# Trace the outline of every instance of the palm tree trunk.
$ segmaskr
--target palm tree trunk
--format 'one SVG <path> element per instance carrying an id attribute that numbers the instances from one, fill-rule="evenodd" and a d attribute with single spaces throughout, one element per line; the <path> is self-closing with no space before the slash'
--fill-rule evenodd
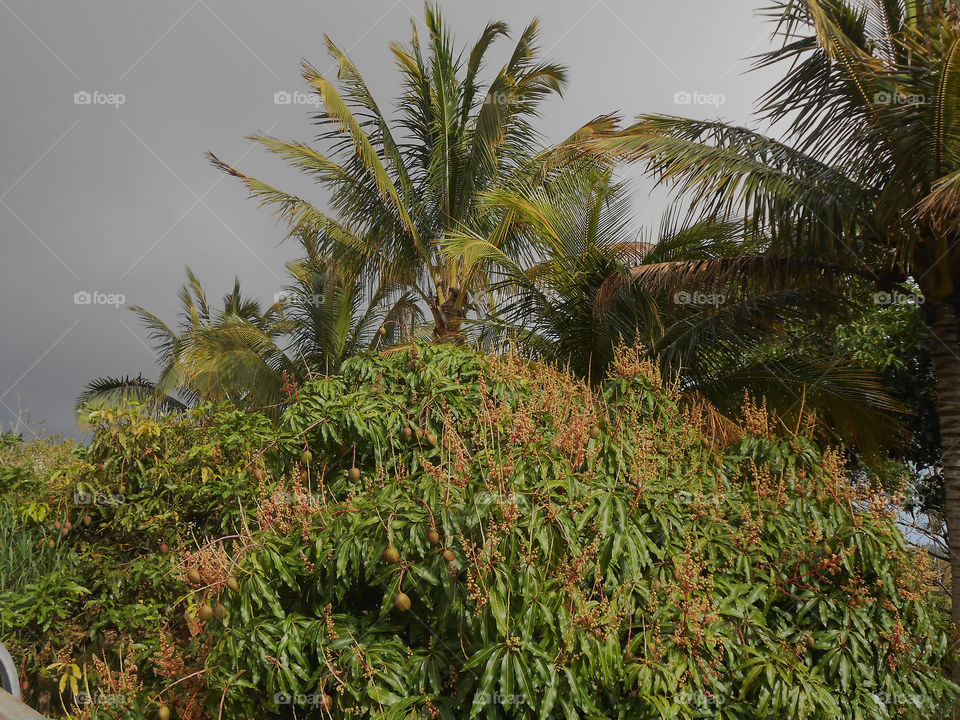
<path id="1" fill-rule="evenodd" d="M 928 309 L 933 336 L 933 353 L 937 377 L 937 403 L 939 415 L 942 460 L 945 489 L 944 515 L 947 527 L 951 574 L 952 616 L 955 638 L 960 632 L 960 354 L 956 309 L 948 300 Z M 960 663 L 954 662 L 952 666 L 952 676 L 955 682 L 960 681 Z"/>
<path id="2" fill-rule="evenodd" d="M 442 289 L 442 295 L 438 296 L 437 304 L 433 311 L 435 320 L 434 335 L 434 341 L 442 343 L 456 342 L 461 339 L 461 329 L 466 316 L 461 303 L 459 302 L 461 290 L 457 287 L 451 287 L 444 285 Z"/>

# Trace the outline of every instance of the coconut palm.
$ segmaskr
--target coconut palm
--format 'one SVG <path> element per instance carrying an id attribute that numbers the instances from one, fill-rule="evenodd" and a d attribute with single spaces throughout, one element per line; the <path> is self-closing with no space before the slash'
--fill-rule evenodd
<path id="1" fill-rule="evenodd" d="M 263 313 L 259 303 L 243 296 L 237 279 L 231 292 L 224 296 L 221 310 L 211 307 L 202 284 L 195 274 L 187 267 L 187 283 L 182 286 L 178 294 L 181 306 L 179 327 L 174 329 L 153 313 L 139 306 L 130 307 L 148 330 L 160 368 L 159 378 L 155 383 L 142 377 L 99 378 L 89 383 L 77 401 L 78 411 L 90 402 L 114 405 L 129 400 L 147 403 L 160 410 L 182 409 L 200 399 L 223 399 L 228 396 L 238 399 L 246 393 L 242 390 L 230 390 L 216 381 L 217 371 L 199 372 L 185 363 L 191 354 L 197 352 L 197 340 L 215 336 L 220 329 L 245 327 L 254 328 L 262 334 L 278 337 L 288 329 L 280 315 L 280 306 L 276 304 Z M 220 358 L 221 367 L 232 361 L 225 355 Z"/>
<path id="2" fill-rule="evenodd" d="M 114 404 L 126 400 L 144 401 L 163 411 L 202 401 L 229 401 L 241 407 L 260 408 L 275 413 L 283 404 L 287 390 L 317 374 L 336 371 L 346 358 L 380 343 L 392 341 L 417 321 L 419 310 L 404 296 L 391 298 L 391 287 L 377 288 L 368 300 L 356 275 L 340 265 L 314 255 L 287 264 L 292 281 L 277 301 L 263 311 L 259 303 L 242 295 L 238 280 L 223 300 L 222 309 L 212 310 L 202 284 L 188 268 L 188 283 L 180 290 L 181 324 L 174 330 L 156 315 L 140 307 L 132 307 L 149 330 L 162 371 L 156 384 L 141 378 L 100 378 L 89 384 L 77 402 L 79 409 L 91 402 Z"/>
<path id="3" fill-rule="evenodd" d="M 956 3 L 938 0 L 776 0 L 772 10 L 781 44 L 762 58 L 761 66 L 786 65 L 790 71 L 763 97 L 762 116 L 786 129 L 782 141 L 742 127 L 663 116 L 647 116 L 605 145 L 609 152 L 646 163 L 654 176 L 677 187 L 704 215 L 728 214 L 751 219 L 755 232 L 767 238 L 762 255 L 754 258 L 725 258 L 695 268 L 638 269 L 635 278 L 641 282 L 654 282 L 686 272 L 686 279 L 712 282 L 735 266 L 758 277 L 766 275 L 771 286 L 789 287 L 811 271 L 853 286 L 868 280 L 885 299 L 911 293 L 904 285 L 911 278 L 921 290 L 926 323 L 933 337 L 952 574 L 953 620 L 960 628 L 960 339 L 957 314 L 960 303 L 960 102 L 960 29 Z"/>
<path id="4" fill-rule="evenodd" d="M 521 186 L 500 188 L 487 194 L 484 201 L 509 211 L 514 219 L 514 229 L 531 247 L 532 262 L 516 263 L 486 238 L 465 235 L 448 241 L 449 248 L 472 264 L 486 263 L 491 283 L 489 292 L 498 299 L 492 312 L 477 323 L 486 330 L 487 339 L 515 340 L 527 355 L 565 367 L 596 385 L 604 378 L 618 344 L 646 344 L 659 332 L 661 322 L 656 301 L 649 293 L 625 284 L 608 302 L 604 312 L 597 312 L 596 299 L 606 279 L 639 261 L 651 246 L 639 240 L 630 196 L 624 185 L 613 181 L 610 171 L 596 168 L 589 172 L 563 172 L 539 187 Z"/>
<path id="5" fill-rule="evenodd" d="M 566 73 L 562 66 L 539 59 L 537 20 L 521 32 L 506 64 L 485 83 L 483 77 L 490 49 L 510 32 L 503 22 L 490 22 L 467 52 L 458 51 L 438 8 L 428 5 L 425 12 L 426 44 L 422 44 L 414 23 L 411 44 L 391 46 L 400 76 L 396 119 L 387 118 L 352 61 L 327 37 L 327 48 L 338 68 L 339 87 L 307 63 L 302 72 L 323 106 L 316 118 L 321 148 L 259 135 L 251 138 L 311 177 L 328 192 L 329 214 L 316 204 L 257 180 L 210 156 L 218 167 L 243 181 L 253 197 L 271 208 L 289 225 L 290 235 L 357 271 L 366 283 L 393 287 L 408 293 L 431 314 L 435 339 L 458 339 L 464 320 L 478 309 L 474 302 L 487 283 L 479 268 L 467 269 L 462 258 L 443 252 L 443 238 L 463 230 L 489 236 L 506 255 L 518 259 L 528 250 L 511 231 L 511 220 L 499 209 L 478 201 L 482 193 L 511 180 L 535 185 L 549 168 L 565 159 L 571 141 L 546 149 L 534 127 L 543 99 L 562 91 Z M 571 142 L 611 128 L 612 120 L 603 117 L 574 132 Z"/>
<path id="6" fill-rule="evenodd" d="M 627 185 L 613 181 L 610 171 L 597 168 L 590 172 L 560 172 L 539 187 L 500 188 L 487 194 L 485 201 L 511 211 L 517 232 L 525 238 L 540 260 L 526 267 L 514 263 L 485 238 L 465 236 L 447 241 L 451 251 L 477 263 L 486 263 L 498 301 L 495 311 L 480 322 L 496 339 L 517 341 L 522 352 L 565 367 L 595 384 L 603 380 L 620 344 L 638 345 L 660 365 L 664 382 L 680 389 L 686 403 L 707 400 L 727 420 L 738 418 L 746 394 L 764 402 L 780 419 L 795 428 L 804 412 L 815 412 L 834 435 L 874 459 L 903 434 L 899 406 L 877 373 L 847 358 L 836 358 L 827 352 L 811 353 L 809 342 L 796 354 L 783 340 L 785 328 L 793 328 L 795 336 L 829 334 L 818 322 L 824 310 L 844 304 L 844 298 L 822 283 L 772 289 L 761 283 L 724 281 L 708 292 L 676 294 L 629 281 L 640 270 L 699 266 L 742 256 L 745 248 L 757 245 L 743 222 L 719 222 L 711 218 L 683 226 L 669 213 L 655 238 L 648 238 L 637 226 Z"/>
<path id="7" fill-rule="evenodd" d="M 353 271 L 332 260 L 316 256 L 290 263 L 287 267 L 293 281 L 284 293 L 284 316 L 293 326 L 287 351 L 296 366 L 295 377 L 301 380 L 315 373 L 334 374 L 346 359 L 364 350 L 390 346 L 398 342 L 411 340 L 423 317 L 421 309 L 409 294 L 397 292 L 396 288 L 384 283 L 375 287 L 369 296 Z"/>

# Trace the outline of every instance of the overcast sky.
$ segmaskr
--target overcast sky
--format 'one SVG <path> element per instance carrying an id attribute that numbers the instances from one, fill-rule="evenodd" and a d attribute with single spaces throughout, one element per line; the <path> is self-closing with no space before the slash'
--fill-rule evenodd
<path id="1" fill-rule="evenodd" d="M 305 91 L 298 69 L 301 58 L 329 73 L 322 34 L 329 34 L 354 60 L 383 106 L 391 104 L 397 85 L 388 43 L 410 39 L 410 19 L 423 15 L 417 0 L 281 0 L 269 3 L 246 0 L 0 0 L 0 371 L 0 428 L 9 429 L 18 416 L 28 416 L 46 432 L 79 435 L 71 405 L 85 383 L 97 375 L 156 374 L 156 364 L 144 331 L 126 306 L 143 305 L 175 324 L 178 292 L 188 264 L 218 301 L 238 275 L 246 292 L 269 302 L 283 284 L 284 263 L 297 255 L 267 212 L 257 208 L 237 182 L 213 169 L 202 156 L 207 149 L 262 180 L 316 197 L 316 191 L 282 163 L 243 138 L 256 131 L 292 140 L 312 140 L 308 105 L 276 104 L 275 93 Z M 542 19 L 542 45 L 548 56 L 569 66 L 569 86 L 563 99 L 548 104 L 541 128 L 549 140 L 559 140 L 591 118 L 614 110 L 630 117 L 647 111 L 747 122 L 757 95 L 770 84 L 771 75 L 746 74 L 750 57 L 768 47 L 770 26 L 755 13 L 762 0 L 496 0 L 484 2 L 442 0 L 441 6 L 461 45 L 472 41 L 489 19 L 503 19 L 517 32 L 537 15 Z M 640 192 L 636 201 L 641 220 L 655 226 L 665 205 L 663 197 Z M 89 305 L 83 293 L 99 293 Z"/>

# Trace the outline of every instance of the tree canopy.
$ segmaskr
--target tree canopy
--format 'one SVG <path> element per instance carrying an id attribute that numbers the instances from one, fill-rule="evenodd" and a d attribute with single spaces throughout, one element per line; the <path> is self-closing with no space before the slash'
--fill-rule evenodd
<path id="1" fill-rule="evenodd" d="M 341 374 L 302 386 L 278 424 L 259 414 L 209 406 L 157 418 L 129 409 L 94 412 L 94 440 L 46 480 L 19 480 L 4 491 L 28 546 L 54 544 L 32 584 L 0 595 L 0 632 L 12 637 L 37 688 L 31 700 L 69 704 L 85 686 L 123 698 L 118 705 L 87 707 L 88 717 L 142 718 L 163 704 L 182 717 L 297 717 L 407 717 L 412 713 L 441 717 L 818 718 L 927 717 L 951 696 L 951 685 L 934 670 L 946 658 L 951 636 L 937 609 L 926 558 L 911 552 L 896 526 L 889 496 L 850 484 L 839 453 L 820 450 L 805 431 L 784 437 L 760 406 L 751 410 L 743 440 L 728 447 L 711 434 L 702 412 L 681 410 L 638 350 L 621 349 L 606 385 L 595 390 L 559 372 L 512 355 L 493 358 L 445 345 L 420 345 L 402 352 L 360 356 L 347 361 Z M 49 681 L 35 676 L 68 646 L 82 677 L 71 682 L 69 666 L 54 665 Z M 50 528 L 53 521 L 73 524 L 66 533 Z M 62 641 L 36 640 L 55 629 Z M 76 493 L 91 504 L 76 510 Z"/>

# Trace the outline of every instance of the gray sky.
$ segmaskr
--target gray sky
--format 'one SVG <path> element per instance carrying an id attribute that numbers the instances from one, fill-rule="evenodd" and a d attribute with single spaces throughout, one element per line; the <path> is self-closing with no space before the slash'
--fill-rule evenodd
<path id="1" fill-rule="evenodd" d="M 238 275 L 246 292 L 269 302 L 284 283 L 284 263 L 297 255 L 267 212 L 256 207 L 236 181 L 211 168 L 202 155 L 208 149 L 254 176 L 320 200 L 315 189 L 244 136 L 265 131 L 289 140 L 311 141 L 310 106 L 274 103 L 275 92 L 306 91 L 298 70 L 301 57 L 333 75 L 322 43 L 325 32 L 352 57 L 383 106 L 394 98 L 396 78 L 388 42 L 409 40 L 411 17 L 420 18 L 423 5 L 415 0 L 285 0 L 269 3 L 246 0 L 0 0 L 0 314 L 0 427 L 7 429 L 23 414 L 49 433 L 78 434 L 71 405 L 85 383 L 97 375 L 156 374 L 156 362 L 135 315 L 113 301 L 144 306 L 175 324 L 178 291 L 188 264 L 218 302 Z M 557 141 L 594 116 L 614 110 L 630 117 L 647 111 L 747 121 L 757 95 L 770 84 L 771 74 L 745 74 L 748 57 L 768 48 L 770 26 L 755 14 L 762 0 L 579 0 L 493 0 L 485 3 L 443 0 L 441 6 L 461 45 L 472 41 L 489 19 L 503 19 L 517 32 L 535 15 L 542 19 L 542 44 L 547 56 L 570 66 L 566 97 L 548 104 L 541 128 L 548 138 Z M 641 219 L 655 226 L 664 207 L 664 197 L 643 192 L 636 199 Z M 90 304 L 75 304 L 75 293 L 102 293 Z"/>

